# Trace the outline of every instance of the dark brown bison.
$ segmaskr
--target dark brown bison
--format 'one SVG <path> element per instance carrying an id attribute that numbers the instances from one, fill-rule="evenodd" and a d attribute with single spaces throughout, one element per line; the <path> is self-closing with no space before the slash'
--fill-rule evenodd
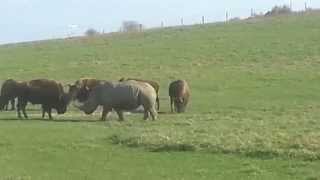
<path id="1" fill-rule="evenodd" d="M 28 119 L 25 109 L 28 102 L 34 104 L 38 104 L 42 105 L 42 118 L 44 118 L 46 112 L 51 120 L 52 118 L 51 113 L 52 109 L 56 109 L 58 114 L 64 114 L 71 99 L 71 94 L 64 92 L 62 84 L 52 80 L 42 79 L 35 79 L 37 80 L 32 80 L 20 86 L 19 92 L 17 109 L 18 117 L 21 118 L 21 114 L 20 111 L 22 110 L 24 117 Z"/>
<path id="2" fill-rule="evenodd" d="M 190 90 L 188 84 L 185 80 L 178 80 L 171 83 L 170 82 L 169 88 L 170 104 L 171 108 L 171 112 L 174 112 L 174 110 L 175 109 L 176 112 L 180 113 L 185 112 L 187 105 L 189 101 L 190 95 Z M 173 110 L 173 103 L 174 104 L 174 108 Z"/>
<path id="3" fill-rule="evenodd" d="M 144 82 L 149 84 L 153 87 L 156 92 L 157 97 L 156 98 L 157 108 L 158 112 L 160 108 L 159 95 L 159 91 L 160 87 L 159 83 L 156 82 L 151 80 L 146 80 L 135 78 L 122 78 L 118 81 L 122 82 L 123 81 L 133 80 L 141 82 Z"/>
<path id="4" fill-rule="evenodd" d="M 22 94 L 21 87 L 25 86 L 26 84 L 26 82 L 22 82 L 16 81 L 12 79 L 8 79 L 3 83 L 1 88 L 0 103 L 0 110 L 8 110 L 8 105 L 10 101 L 11 103 L 11 109 L 14 110 L 15 104 L 15 98 Z"/>
<path id="5" fill-rule="evenodd" d="M 97 86 L 103 83 L 105 81 L 95 79 L 93 78 L 81 78 L 81 79 L 76 81 L 73 85 L 69 85 L 69 93 L 75 95 L 71 98 L 78 100 L 79 102 L 83 102 L 87 100 L 89 96 L 89 94 L 92 90 L 93 89 Z"/>

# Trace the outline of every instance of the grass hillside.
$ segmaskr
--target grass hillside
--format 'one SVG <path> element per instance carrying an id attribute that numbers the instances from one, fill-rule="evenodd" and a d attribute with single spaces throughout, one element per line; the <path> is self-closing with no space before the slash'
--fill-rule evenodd
<path id="1" fill-rule="evenodd" d="M 40 120 L 40 111 L 29 111 L 31 120 L 17 120 L 15 112 L 0 112 L 0 178 L 51 179 L 214 179 L 320 179 L 320 154 L 320 13 L 254 19 L 224 24 L 211 24 L 150 30 L 143 33 L 121 34 L 113 34 L 89 38 L 77 38 L 16 44 L 0 46 L 0 79 L 13 78 L 19 80 L 28 80 L 36 78 L 48 78 L 70 83 L 82 77 L 93 77 L 109 80 L 117 80 L 123 77 L 135 77 L 160 81 L 161 112 L 169 112 L 168 85 L 174 79 L 186 79 L 190 84 L 192 92 L 192 100 L 187 113 L 182 115 L 168 114 L 159 114 L 159 120 L 152 122 L 141 121 L 142 115 L 126 116 L 127 122 L 119 123 L 113 115 L 110 122 L 98 122 L 100 115 L 86 116 L 74 109 L 62 116 L 55 116 L 55 121 Z"/>

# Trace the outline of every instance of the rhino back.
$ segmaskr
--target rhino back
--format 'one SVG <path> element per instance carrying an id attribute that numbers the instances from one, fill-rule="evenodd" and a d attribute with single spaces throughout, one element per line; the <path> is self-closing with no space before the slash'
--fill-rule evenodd
<path id="1" fill-rule="evenodd" d="M 95 93 L 97 93 L 97 100 L 100 100 L 99 104 L 104 105 L 106 105 L 110 107 L 122 109 L 126 110 L 130 110 L 135 108 L 139 106 L 139 101 L 138 96 L 139 98 L 140 89 L 136 86 L 131 84 L 125 83 L 114 83 L 112 86 L 108 85 L 103 85 L 95 89 Z"/>

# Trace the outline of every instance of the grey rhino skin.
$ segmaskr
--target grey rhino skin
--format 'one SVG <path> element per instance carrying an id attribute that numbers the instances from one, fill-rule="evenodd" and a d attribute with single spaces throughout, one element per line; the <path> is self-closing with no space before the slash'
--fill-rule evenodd
<path id="1" fill-rule="evenodd" d="M 156 101 L 157 95 L 153 87 L 147 83 L 135 81 L 131 81 L 117 82 L 106 82 L 94 88 L 90 93 L 88 100 L 81 106 L 77 106 L 80 110 L 85 112 L 87 114 L 92 114 L 96 110 L 99 105 L 103 106 L 103 110 L 101 120 L 105 120 L 108 113 L 114 109 L 117 113 L 119 117 L 119 120 L 124 120 L 123 111 L 128 111 L 133 110 L 137 108 L 142 105 L 144 109 L 144 118 L 145 120 L 149 118 L 149 112 L 154 121 L 157 117 L 157 112 L 155 108 Z"/>

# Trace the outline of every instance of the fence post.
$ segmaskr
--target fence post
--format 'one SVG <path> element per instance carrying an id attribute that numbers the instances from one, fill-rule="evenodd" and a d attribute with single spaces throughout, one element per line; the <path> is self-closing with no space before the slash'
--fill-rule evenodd
<path id="1" fill-rule="evenodd" d="M 305 10 L 306 12 L 308 7 L 307 6 L 307 2 L 305 2 Z"/>
<path id="2" fill-rule="evenodd" d="M 227 10 L 226 12 L 226 22 L 228 22 L 229 18 L 229 14 Z"/>
<path id="3" fill-rule="evenodd" d="M 206 17 L 202 16 L 202 24 L 205 24 L 205 18 Z"/>

